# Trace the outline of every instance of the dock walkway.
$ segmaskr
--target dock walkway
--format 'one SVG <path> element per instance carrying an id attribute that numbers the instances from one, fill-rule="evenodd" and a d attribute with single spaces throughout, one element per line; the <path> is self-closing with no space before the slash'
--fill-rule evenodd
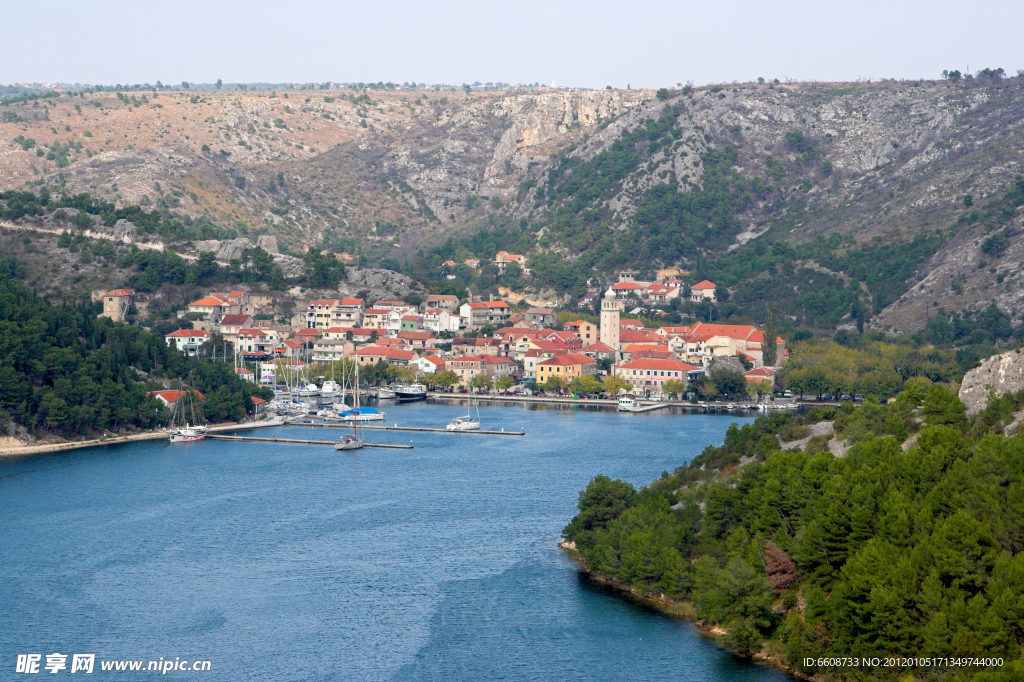
<path id="1" fill-rule="evenodd" d="M 335 445 L 335 441 L 331 440 L 312 440 L 272 437 L 235 436 L 220 434 L 207 434 L 206 439 L 247 442 L 268 442 L 290 444 L 317 445 L 331 446 Z M 411 449 L 415 446 L 408 444 L 396 444 L 376 443 L 366 442 L 363 447 L 372 448 L 397 449 Z"/>
<path id="2" fill-rule="evenodd" d="M 443 428 L 388 426 L 373 426 L 360 424 L 359 430 L 439 433 L 452 434 L 515 436 L 524 436 L 526 431 L 486 430 L 454 431 Z M 292 426 L 312 428 L 335 428 L 352 429 L 351 424 L 325 423 L 294 421 L 289 421 L 285 426 Z"/>

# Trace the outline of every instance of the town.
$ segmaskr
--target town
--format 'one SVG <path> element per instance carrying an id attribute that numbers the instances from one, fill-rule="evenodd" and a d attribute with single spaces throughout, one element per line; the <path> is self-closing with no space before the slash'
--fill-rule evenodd
<path id="1" fill-rule="evenodd" d="M 600 298 L 595 294 L 583 298 L 577 308 L 598 304 L 600 316 L 562 312 L 562 324 L 555 308 L 514 306 L 503 300 L 461 299 L 454 295 L 430 295 L 417 304 L 394 300 L 367 301 L 361 298 L 313 298 L 287 320 L 273 313 L 271 298 L 254 291 L 211 292 L 189 303 L 178 315 L 192 326 L 165 334 L 166 343 L 185 354 L 232 358 L 239 378 L 269 386 L 293 376 L 326 376 L 323 368 L 342 360 L 354 360 L 360 364 L 395 368 L 390 375 L 454 390 L 613 394 L 630 392 L 647 401 L 696 395 L 692 384 L 715 369 L 739 373 L 757 393 L 771 394 L 777 370 L 788 354 L 782 337 L 776 337 L 774 353 L 764 354 L 764 332 L 750 325 L 695 322 L 689 326 L 649 326 L 626 311 L 640 313 L 642 305 L 661 304 L 681 296 L 695 302 L 715 300 L 716 286 L 707 280 L 688 286 L 675 274 L 657 282 L 638 282 L 635 272 L 624 271 Z M 104 316 L 122 322 L 137 295 L 130 288 L 101 292 Z M 495 262 L 514 262 L 522 256 L 500 252 Z"/>

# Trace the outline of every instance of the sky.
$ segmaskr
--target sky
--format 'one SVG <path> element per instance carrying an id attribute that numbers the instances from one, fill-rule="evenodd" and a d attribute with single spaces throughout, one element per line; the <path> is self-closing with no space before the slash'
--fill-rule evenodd
<path id="1" fill-rule="evenodd" d="M 99 1 L 0 0 L 0 83 L 53 82 L 92 84 L 210 82 L 404 82 L 460 84 L 477 82 L 552 83 L 574 87 L 656 87 L 765 79 L 833 81 L 888 78 L 938 78 L 943 69 L 975 72 L 985 67 L 1003 67 L 1009 76 L 1024 68 L 1024 1 L 953 1 L 712 1 L 695 2 L 507 1 L 277 1 L 171 0 Z"/>

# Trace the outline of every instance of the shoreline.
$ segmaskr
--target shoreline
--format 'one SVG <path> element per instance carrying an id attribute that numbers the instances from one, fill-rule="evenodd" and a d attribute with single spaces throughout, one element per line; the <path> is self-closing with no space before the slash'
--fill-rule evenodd
<path id="1" fill-rule="evenodd" d="M 671 599 L 662 594 L 660 598 L 647 594 L 641 594 L 630 585 L 626 585 L 590 570 L 573 542 L 568 542 L 564 539 L 557 542 L 558 549 L 564 552 L 586 579 L 626 599 L 643 605 L 666 616 L 688 620 L 698 627 L 702 634 L 712 639 L 718 647 L 728 650 L 719 640 L 728 633 L 720 627 L 714 626 L 710 627 L 697 617 L 693 604 L 686 600 L 679 601 Z M 781 670 L 796 679 L 805 680 L 815 680 L 815 678 L 805 675 L 786 665 L 773 655 L 765 651 L 760 651 L 751 658 Z"/>
<path id="2" fill-rule="evenodd" d="M 48 443 L 35 445 L 7 446 L 0 448 L 0 459 L 103 446 L 140 441 L 166 439 L 168 434 L 163 430 L 154 430 L 135 433 L 123 436 L 56 443 Z M 209 431 L 213 432 L 231 430 L 247 429 L 283 425 L 272 420 L 262 420 L 258 422 L 227 423 L 209 427 Z"/>

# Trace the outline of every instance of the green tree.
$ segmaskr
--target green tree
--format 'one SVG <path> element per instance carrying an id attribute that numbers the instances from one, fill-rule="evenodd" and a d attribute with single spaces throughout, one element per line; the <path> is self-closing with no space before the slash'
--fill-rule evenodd
<path id="1" fill-rule="evenodd" d="M 779 324 L 778 305 L 775 301 L 767 306 L 766 313 L 764 333 L 764 341 L 762 344 L 762 351 L 763 365 L 766 367 L 775 367 L 778 363 L 777 345 L 775 341 L 779 334 Z"/>
<path id="2" fill-rule="evenodd" d="M 686 393 L 687 385 L 685 381 L 673 379 L 664 382 L 662 389 L 665 393 L 675 397 L 677 399 Z"/>
<path id="3" fill-rule="evenodd" d="M 515 380 L 509 375 L 504 375 L 499 377 L 496 383 L 496 386 L 498 390 L 504 391 L 511 388 L 515 385 Z"/>
<path id="4" fill-rule="evenodd" d="M 469 383 L 469 387 L 474 390 L 490 389 L 492 386 L 492 382 L 491 378 L 484 374 L 480 374 L 473 377 L 472 378 Z"/>
<path id="5" fill-rule="evenodd" d="M 434 374 L 431 380 L 433 384 L 446 388 L 451 388 L 459 383 L 459 377 L 457 373 L 452 370 L 445 369 Z"/>

